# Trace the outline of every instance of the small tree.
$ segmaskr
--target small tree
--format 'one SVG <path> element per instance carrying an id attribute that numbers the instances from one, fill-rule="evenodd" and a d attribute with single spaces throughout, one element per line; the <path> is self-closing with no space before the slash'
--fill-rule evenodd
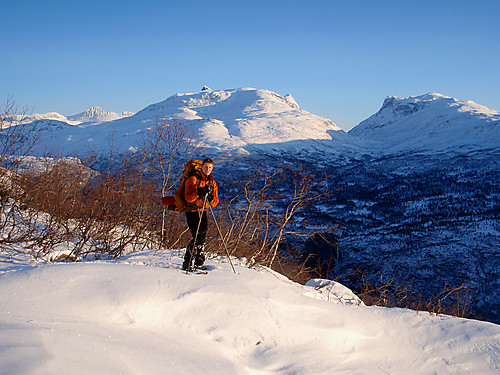
<path id="1" fill-rule="evenodd" d="M 289 229 L 295 217 L 307 207 L 323 198 L 327 195 L 327 190 L 319 191 L 314 191 L 313 188 L 314 183 L 318 182 L 311 174 L 304 169 L 298 169 L 284 168 L 281 175 L 281 183 L 288 187 L 288 189 L 283 189 L 285 196 L 281 199 L 284 203 L 284 207 L 279 211 L 272 225 L 275 229 L 274 234 L 269 251 L 265 258 L 266 266 L 272 267 L 276 259 L 280 247 L 286 235 L 305 235 L 296 229 Z"/>
<path id="2" fill-rule="evenodd" d="M 0 230 L 9 232 L 6 240 L 6 235 L 3 236 L 3 240 L 8 242 L 13 233 L 12 224 L 17 215 L 16 211 L 17 207 L 12 204 L 17 198 L 21 191 L 19 187 L 19 177 L 17 174 L 17 168 L 22 159 L 37 142 L 38 137 L 36 132 L 29 132 L 27 117 L 27 109 L 20 110 L 10 98 L 8 98 L 4 107 L 0 109 Z M 6 210 L 8 204 L 10 209 Z"/>
<path id="3" fill-rule="evenodd" d="M 36 143 L 38 139 L 38 133 L 32 131 L 28 128 L 27 109 L 20 110 L 10 98 L 8 98 L 4 107 L 0 109 L 0 166 L 6 167 L 10 169 L 16 165 L 16 160 L 12 157 L 26 155 Z"/>

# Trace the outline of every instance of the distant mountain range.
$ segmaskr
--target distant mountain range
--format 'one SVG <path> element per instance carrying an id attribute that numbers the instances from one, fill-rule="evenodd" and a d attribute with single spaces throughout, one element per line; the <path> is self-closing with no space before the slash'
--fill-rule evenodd
<path id="1" fill-rule="evenodd" d="M 114 113 L 95 107 L 76 115 L 66 117 L 54 112 L 29 116 L 28 121 L 42 134 L 41 141 L 43 149 L 57 147 L 58 152 L 84 154 L 91 148 L 96 151 L 106 152 L 112 136 L 114 145 L 119 151 L 134 150 L 145 131 L 158 121 L 181 121 L 199 132 L 200 138 L 214 151 L 249 154 L 256 150 L 270 152 L 297 151 L 317 151 L 330 154 L 344 154 L 355 158 L 368 154 L 375 155 L 419 151 L 435 152 L 450 151 L 462 152 L 472 150 L 497 148 L 500 144 L 500 113 L 470 101 L 462 101 L 436 93 L 404 98 L 390 97 L 386 98 L 380 110 L 347 133 L 330 120 L 302 110 L 291 95 L 282 96 L 271 91 L 248 88 L 225 90 L 212 90 L 205 86 L 200 92 L 176 94 L 159 103 L 153 104 L 136 113 L 128 112 Z"/>
<path id="2" fill-rule="evenodd" d="M 91 107 L 91 108 L 78 114 L 67 117 L 55 112 L 51 112 L 43 114 L 35 114 L 27 116 L 24 120 L 28 122 L 31 122 L 43 120 L 53 120 L 66 123 L 69 125 L 83 125 L 81 124 L 93 125 L 116 120 L 134 115 L 134 112 L 124 112 L 118 113 L 106 111 L 99 107 Z"/>

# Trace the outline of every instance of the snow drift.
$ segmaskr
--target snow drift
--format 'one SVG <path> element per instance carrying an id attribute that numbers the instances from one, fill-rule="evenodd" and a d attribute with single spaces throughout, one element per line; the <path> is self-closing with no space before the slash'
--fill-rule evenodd
<path id="1" fill-rule="evenodd" d="M 69 264 L 24 263 L 14 258 L 3 258 L 0 294 L 0 366 L 3 374 L 138 374 L 377 374 L 400 373 L 425 374 L 495 374 L 500 368 L 500 328 L 493 324 L 444 316 L 432 316 L 427 313 L 358 305 L 352 293 L 336 286 L 327 291 L 323 282 L 316 280 L 308 286 L 298 285 L 265 268 L 249 269 L 237 264 L 235 275 L 223 257 L 207 261 L 209 275 L 187 275 L 180 270 L 181 253 L 165 251 L 158 254 L 148 252 L 131 254 L 115 261 L 97 261 Z M 342 298 L 325 299 L 325 292 Z"/>

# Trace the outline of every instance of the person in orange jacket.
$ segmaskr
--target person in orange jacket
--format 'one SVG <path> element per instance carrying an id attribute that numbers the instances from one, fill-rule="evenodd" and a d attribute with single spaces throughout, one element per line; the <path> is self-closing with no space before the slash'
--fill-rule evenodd
<path id="1" fill-rule="evenodd" d="M 194 267 L 198 269 L 207 269 L 204 265 L 205 257 L 203 251 L 208 228 L 208 210 L 209 206 L 214 207 L 218 205 L 219 201 L 217 184 L 214 180 L 212 173 L 214 166 L 213 159 L 207 158 L 203 160 L 201 170 L 196 172 L 185 181 L 184 196 L 187 203 L 185 213 L 188 226 L 192 236 L 193 237 L 187 246 L 182 269 L 187 270 L 192 269 L 192 263 L 194 258 Z"/>

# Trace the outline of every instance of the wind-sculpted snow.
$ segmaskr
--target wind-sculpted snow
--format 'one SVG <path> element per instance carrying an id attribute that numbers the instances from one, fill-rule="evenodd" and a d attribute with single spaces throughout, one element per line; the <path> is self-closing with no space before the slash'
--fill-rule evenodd
<path id="1" fill-rule="evenodd" d="M 493 324 L 400 309 L 390 309 L 326 301 L 313 286 L 300 286 L 265 268 L 252 269 L 236 264 L 236 275 L 224 258 L 207 261 L 210 270 L 208 275 L 187 275 L 180 270 L 181 257 L 179 253 L 165 250 L 155 254 L 151 252 L 135 253 L 113 261 L 92 261 L 70 264 L 23 263 L 17 259 L 3 258 L 1 264 L 5 273 L 0 276 L 0 366 L 3 374 L 138 374 L 383 374 L 392 373 L 431 374 L 497 374 L 500 368 L 500 327 Z M 323 285 L 317 279 L 312 285 Z M 345 297 L 345 288 L 340 292 Z"/>

